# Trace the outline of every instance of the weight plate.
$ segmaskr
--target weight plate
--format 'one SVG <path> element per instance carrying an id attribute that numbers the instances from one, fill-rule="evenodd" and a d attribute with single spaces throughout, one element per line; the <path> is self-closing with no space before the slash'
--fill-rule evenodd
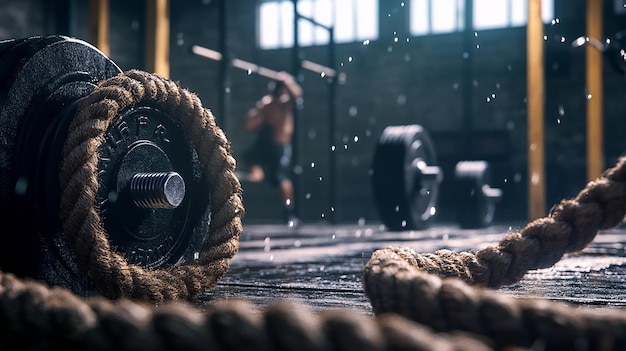
<path id="1" fill-rule="evenodd" d="M 491 187 L 491 175 L 489 163 L 486 161 L 461 161 L 456 164 L 454 180 L 455 184 L 455 199 L 457 202 L 457 221 L 462 228 L 481 228 L 490 225 L 493 220 L 496 207 L 496 202 L 501 198 L 501 189 L 496 189 Z"/>
<path id="2" fill-rule="evenodd" d="M 109 59 L 94 47 L 80 40 L 59 36 L 29 38 L 5 42 L 1 49 L 0 66 L 0 204 L 5 212 L 0 224 L 3 231 L 0 253 L 0 267 L 20 275 L 37 275 L 45 255 L 50 254 L 57 258 L 50 260 L 62 262 L 62 248 L 56 240 L 60 226 L 58 218 L 59 196 L 59 169 L 62 147 L 67 127 L 67 121 L 75 102 L 95 89 L 97 82 L 118 74 L 122 71 Z M 43 242 L 37 233 L 45 233 Z"/>
<path id="3" fill-rule="evenodd" d="M 391 230 L 408 230 L 425 228 L 435 217 L 439 185 L 442 179 L 441 169 L 437 165 L 436 154 L 431 140 L 426 130 L 421 125 L 407 125 L 405 126 L 389 126 L 385 128 L 380 138 L 375 151 L 373 163 L 372 186 L 375 203 L 382 221 Z"/>
<path id="4" fill-rule="evenodd" d="M 104 225 L 112 245 L 131 263 L 150 268 L 157 268 L 183 260 L 191 262 L 199 248 L 210 223 L 210 195 L 206 189 L 206 181 L 200 170 L 202 166 L 195 151 L 185 136 L 182 129 L 170 116 L 151 106 L 134 106 L 118 115 L 104 134 L 105 141 L 98 150 L 100 157 L 98 172 L 101 184 L 96 198 L 100 209 L 101 215 L 105 220 Z M 147 208 L 136 204 L 130 184 L 134 176 L 138 174 L 163 173 L 176 172 L 184 182 L 184 196 L 182 202 L 173 208 L 164 208 L 149 201 L 144 202 L 154 204 Z"/>

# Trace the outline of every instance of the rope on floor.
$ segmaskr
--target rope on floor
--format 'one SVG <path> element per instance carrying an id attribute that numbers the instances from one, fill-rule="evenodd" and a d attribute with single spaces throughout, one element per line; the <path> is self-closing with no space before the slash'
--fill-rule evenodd
<path id="1" fill-rule="evenodd" d="M 626 314 L 621 311 L 569 307 L 561 303 L 524 299 L 519 300 L 501 296 L 479 287 L 495 288 L 518 282 L 528 270 L 546 268 L 559 261 L 564 254 L 580 251 L 588 245 L 600 230 L 618 226 L 626 213 L 626 157 L 622 157 L 615 166 L 604 173 L 602 177 L 589 183 L 575 198 L 561 201 L 547 217 L 533 221 L 520 231 L 506 235 L 498 244 L 475 252 L 453 252 L 445 249 L 433 253 L 419 254 L 409 247 L 388 247 L 374 252 L 364 270 L 363 287 L 376 313 L 397 313 L 439 331 L 459 330 L 481 335 L 495 341 L 498 347 L 513 345 L 530 346 L 539 340 L 550 349 L 614 350 L 626 348 Z"/>

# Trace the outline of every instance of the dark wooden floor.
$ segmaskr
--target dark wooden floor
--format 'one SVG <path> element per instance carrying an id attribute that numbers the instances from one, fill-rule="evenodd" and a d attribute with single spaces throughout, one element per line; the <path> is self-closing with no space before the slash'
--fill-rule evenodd
<path id="1" fill-rule="evenodd" d="M 478 230 L 464 230 L 455 225 L 438 224 L 429 229 L 420 231 L 390 232 L 378 224 L 361 224 L 348 225 L 305 224 L 295 230 L 283 225 L 244 225 L 240 252 L 232 259 L 230 270 L 215 288 L 207 292 L 205 297 L 209 300 L 216 298 L 241 298 L 263 305 L 282 299 L 294 299 L 306 303 L 314 310 L 342 307 L 352 308 L 370 314 L 371 308 L 361 288 L 362 269 L 374 250 L 390 245 L 400 245 L 412 247 L 418 252 L 431 252 L 444 248 L 456 251 L 476 250 L 499 241 L 507 232 L 521 229 L 525 223 L 498 225 Z M 580 253 L 567 256 L 551 268 L 529 272 L 521 282 L 501 289 L 502 293 L 523 297 L 534 297 L 566 301 L 579 304 L 621 306 L 626 305 L 626 227 L 602 232 L 589 247 Z"/>

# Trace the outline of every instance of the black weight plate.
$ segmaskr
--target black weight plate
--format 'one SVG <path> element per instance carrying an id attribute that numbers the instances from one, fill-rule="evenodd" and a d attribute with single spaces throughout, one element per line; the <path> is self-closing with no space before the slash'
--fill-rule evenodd
<path id="1" fill-rule="evenodd" d="M 375 203 L 382 221 L 391 230 L 407 230 L 424 228 L 435 218 L 439 181 L 427 181 L 426 176 L 420 171 L 420 167 L 427 166 L 437 166 L 436 156 L 432 142 L 426 130 L 421 125 L 408 125 L 406 126 L 388 126 L 382 133 L 376 148 L 373 163 L 372 186 Z"/>
<path id="2" fill-rule="evenodd" d="M 100 159 L 98 170 L 101 185 L 96 198 L 112 245 L 127 258 L 130 263 L 150 268 L 158 268 L 168 264 L 175 264 L 182 258 L 186 263 L 194 260 L 194 254 L 199 251 L 210 221 L 210 195 L 206 189 L 204 175 L 199 171 L 202 167 L 197 154 L 183 132 L 182 128 L 170 116 L 151 106 L 135 106 L 118 115 L 104 134 L 106 142 L 98 149 Z M 159 173 L 162 172 L 177 172 L 184 180 L 186 191 L 182 203 L 174 209 L 164 208 L 141 208 L 135 205 L 129 185 L 133 176 L 138 173 Z"/>
<path id="3" fill-rule="evenodd" d="M 6 211 L 0 225 L 3 230 L 2 253 L 9 252 L 9 257 L 0 257 L 0 266 L 22 267 L 27 271 L 32 267 L 41 266 L 37 260 L 44 251 L 61 256 L 57 251 L 62 243 L 58 234 L 60 226 L 58 222 L 59 190 L 58 177 L 62 145 L 67 127 L 68 111 L 77 100 L 91 92 L 100 81 L 118 74 L 122 71 L 109 59 L 94 47 L 80 40 L 59 36 L 23 38 L 4 48 L 0 60 L 0 166 L 0 204 Z M 39 241 L 37 233 L 47 233 L 47 244 Z"/>
<path id="4" fill-rule="evenodd" d="M 492 179 L 489 162 L 480 160 L 482 161 L 461 161 L 456 164 L 454 180 L 455 184 L 455 199 L 457 202 L 457 221 L 462 228 L 481 228 L 491 224 L 495 213 L 497 199 L 489 196 L 489 192 L 499 191 L 490 187 Z"/>

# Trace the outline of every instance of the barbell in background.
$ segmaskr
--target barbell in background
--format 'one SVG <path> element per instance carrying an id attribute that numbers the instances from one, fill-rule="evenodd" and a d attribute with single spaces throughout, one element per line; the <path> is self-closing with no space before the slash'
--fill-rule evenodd
<path id="1" fill-rule="evenodd" d="M 434 146 L 428 132 L 420 124 L 389 126 L 383 130 L 375 150 L 372 167 L 372 190 L 375 204 L 382 222 L 392 231 L 423 229 L 429 226 L 437 217 L 439 189 L 444 179 L 443 171 L 438 164 Z M 454 177 L 451 181 L 455 196 L 455 205 L 456 219 L 461 228 L 478 228 L 490 225 L 493 221 L 496 203 L 502 196 L 501 189 L 492 188 L 490 168 L 487 161 L 461 161 L 456 164 Z"/>
<path id="2" fill-rule="evenodd" d="M 2 210 L 0 221 L 0 269 L 57 285 L 65 286 L 83 294 L 92 288 L 86 278 L 80 274 L 72 253 L 64 241 L 59 217 L 60 203 L 59 177 L 63 146 L 78 102 L 96 89 L 98 83 L 122 73 L 118 66 L 93 46 L 80 40 L 61 36 L 50 36 L 0 41 L 0 202 Z M 130 263 L 149 268 L 157 268 L 167 265 L 195 261 L 208 229 L 210 218 L 210 197 L 197 153 L 176 121 L 153 105 L 131 107 L 119 113 L 103 135 L 105 140 L 98 149 L 98 178 L 100 186 L 95 198 L 111 243 Z"/>

